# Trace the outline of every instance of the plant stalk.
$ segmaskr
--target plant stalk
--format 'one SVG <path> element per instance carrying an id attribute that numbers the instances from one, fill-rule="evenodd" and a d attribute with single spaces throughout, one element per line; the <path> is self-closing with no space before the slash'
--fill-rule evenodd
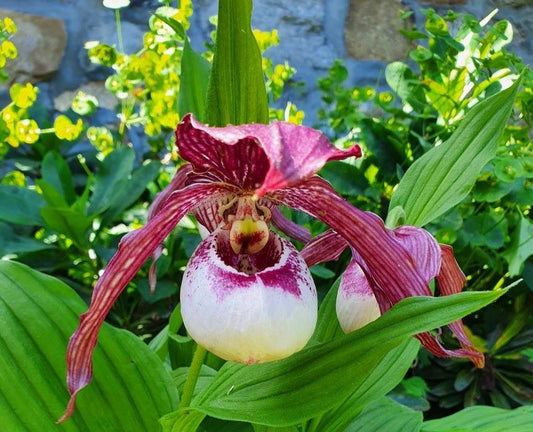
<path id="1" fill-rule="evenodd" d="M 187 377 L 184 387 L 182 397 L 181 396 L 180 408 L 184 408 L 190 405 L 199 374 L 207 353 L 206 349 L 199 345 L 198 344 L 192 360 Z"/>

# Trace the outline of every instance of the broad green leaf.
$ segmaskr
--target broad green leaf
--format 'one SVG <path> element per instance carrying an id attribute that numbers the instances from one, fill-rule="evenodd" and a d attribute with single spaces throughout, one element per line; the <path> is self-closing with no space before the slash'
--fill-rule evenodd
<path id="1" fill-rule="evenodd" d="M 320 170 L 320 176 L 324 178 L 330 182 L 339 194 L 351 196 L 363 195 L 368 187 L 369 186 L 368 182 L 357 167 L 349 163 L 342 161 L 330 161 Z"/>
<path id="2" fill-rule="evenodd" d="M 13 231 L 13 227 L 7 224 L 0 222 L 0 257 L 10 254 L 16 254 L 39 251 L 49 249 L 54 249 L 53 245 L 46 244 L 29 236 L 20 235 Z"/>
<path id="3" fill-rule="evenodd" d="M 219 0 L 218 23 L 216 38 L 216 45 L 208 88 L 206 118 L 207 123 L 213 126 L 224 126 L 228 124 L 268 123 L 268 101 L 262 67 L 262 57 L 251 28 L 252 0 L 240 0 L 237 7 L 233 0 Z"/>
<path id="4" fill-rule="evenodd" d="M 296 426 L 280 427 L 273 427 L 261 425 L 254 425 L 253 427 L 253 431 L 256 432 L 297 432 L 299 431 L 297 427 Z"/>
<path id="5" fill-rule="evenodd" d="M 446 297 L 416 297 L 403 300 L 377 320 L 359 330 L 326 343 L 311 346 L 288 358 L 270 363 L 248 366 L 228 362 L 221 369 L 211 384 L 192 401 L 191 407 L 217 418 L 245 421 L 272 426 L 289 426 L 304 421 L 340 404 L 371 375 L 374 366 L 393 348 L 404 342 L 412 335 L 435 328 L 456 320 L 488 304 L 503 294 L 506 290 L 486 292 L 466 292 Z"/>
<path id="6" fill-rule="evenodd" d="M 491 208 L 487 210 L 469 217 L 465 220 L 462 227 L 463 235 L 472 246 L 487 246 L 492 249 L 496 250 L 503 246 L 507 232 L 507 220 L 501 212 L 498 213 Z"/>
<path id="7" fill-rule="evenodd" d="M 205 414 L 194 410 L 177 410 L 164 416 L 159 420 L 162 426 L 162 432 L 197 432 L 200 425 L 205 418 Z"/>
<path id="8" fill-rule="evenodd" d="M 0 416 L 3 431 L 49 432 L 60 431 L 83 432 L 106 431 L 120 432 L 143 431 L 151 432 L 160 430 L 158 420 L 162 415 L 175 409 L 178 403 L 178 395 L 170 376 L 155 354 L 133 334 L 104 324 L 94 356 L 94 381 L 78 395 L 76 410 L 71 419 L 60 425 L 54 423 L 62 414 L 69 399 L 65 379 L 65 356 L 68 340 L 78 325 L 79 315 L 87 309 L 87 305 L 66 285 L 60 281 L 16 262 L 0 261 L 0 335 Z"/>
<path id="9" fill-rule="evenodd" d="M 41 209 L 41 215 L 48 227 L 60 234 L 62 234 L 71 239 L 74 243 L 80 247 L 83 247 L 87 240 L 87 232 L 92 223 L 92 218 L 69 208 L 63 208 L 45 207 Z"/>
<path id="10" fill-rule="evenodd" d="M 424 432 L 500 432 L 504 431 L 515 432 L 530 432 L 533 424 L 533 406 L 525 406 L 512 410 L 507 410 L 499 408 L 486 406 L 474 406 L 462 410 L 450 416 L 424 422 L 421 431 Z"/>
<path id="11" fill-rule="evenodd" d="M 45 201 L 41 195 L 34 190 L 22 187 L 0 184 L 0 220 L 22 225 L 42 225 L 43 221 L 40 215 L 40 209 L 45 205 Z"/>
<path id="12" fill-rule="evenodd" d="M 388 352 L 377 364 L 372 370 L 368 377 L 357 386 L 349 397 L 339 406 L 325 413 L 318 425 L 317 431 L 338 432 L 345 432 L 352 421 L 361 411 L 367 404 L 382 397 L 388 393 L 399 384 L 413 363 L 418 353 L 420 344 L 415 339 L 411 338 L 404 343 Z"/>
<path id="13" fill-rule="evenodd" d="M 340 276 L 333 284 L 325 297 L 321 302 L 318 314 L 317 325 L 312 340 L 319 342 L 327 342 L 335 338 L 344 334 L 339 324 L 336 313 L 336 298 L 341 279 Z"/>
<path id="14" fill-rule="evenodd" d="M 426 98 L 420 82 L 408 65 L 401 62 L 394 62 L 387 65 L 385 72 L 385 76 L 387 83 L 392 90 L 397 93 L 402 100 L 410 105 L 419 112 L 423 112 L 426 106 Z"/>
<path id="15" fill-rule="evenodd" d="M 424 226 L 464 199 L 472 187 L 478 175 L 487 162 L 495 156 L 499 139 L 510 113 L 520 80 L 517 80 L 511 87 L 479 103 L 470 110 L 450 138 L 442 144 L 430 150 L 412 164 L 400 182 L 391 200 L 390 209 L 400 206 L 405 210 L 405 223 L 420 226 Z"/>
<path id="16" fill-rule="evenodd" d="M 41 171 L 43 180 L 55 188 L 61 195 L 69 205 L 73 203 L 76 197 L 72 176 L 69 166 L 59 154 L 55 152 L 48 152 L 43 160 Z"/>
<path id="17" fill-rule="evenodd" d="M 211 64 L 199 54 L 191 48 L 189 41 L 185 38 L 182 57 L 180 81 L 180 89 L 178 97 L 178 112 L 181 118 L 187 113 L 191 113 L 200 121 L 205 121 L 207 90 L 211 68 Z"/>
<path id="18" fill-rule="evenodd" d="M 99 214 L 106 210 L 112 206 L 117 205 L 122 193 L 122 189 L 126 184 L 132 169 L 135 156 L 134 150 L 129 147 L 121 147 L 108 155 L 103 161 L 95 178 L 94 188 L 87 214 L 92 215 Z"/>
<path id="19" fill-rule="evenodd" d="M 416 432 L 420 431 L 423 421 L 422 413 L 413 410 L 397 403 L 385 397 L 374 402 L 370 403 L 352 423 L 341 431 L 346 432 Z M 324 432 L 331 432 L 331 429 L 319 429 Z"/>
<path id="20" fill-rule="evenodd" d="M 40 190 L 42 196 L 46 201 L 49 206 L 56 207 L 68 207 L 68 204 L 64 196 L 53 186 L 49 183 L 42 179 L 38 179 L 34 182 Z"/>
<path id="21" fill-rule="evenodd" d="M 511 247 L 504 255 L 509 265 L 509 272 L 511 277 L 517 276 L 521 273 L 521 269 L 524 262 L 529 256 L 533 255 L 533 223 L 528 219 L 521 216 L 520 221 L 514 232 Z"/>
<path id="22" fill-rule="evenodd" d="M 163 299 L 167 298 L 171 295 L 176 293 L 178 289 L 178 284 L 175 282 L 167 280 L 158 280 L 156 290 L 152 294 L 148 279 L 143 279 L 138 282 L 137 287 L 138 292 L 139 292 L 144 300 L 148 303 L 155 303 Z"/>
<path id="23" fill-rule="evenodd" d="M 131 175 L 127 177 L 127 181 L 117 192 L 110 207 L 104 212 L 102 223 L 106 224 L 110 223 L 126 209 L 136 202 L 145 190 L 148 184 L 156 179 L 160 169 L 161 163 L 152 161 L 136 169 Z"/>

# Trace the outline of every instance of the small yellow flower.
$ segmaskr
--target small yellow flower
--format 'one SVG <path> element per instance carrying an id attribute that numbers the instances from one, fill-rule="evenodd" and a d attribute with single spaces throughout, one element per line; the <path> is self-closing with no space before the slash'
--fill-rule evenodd
<path id="1" fill-rule="evenodd" d="M 16 137 L 19 141 L 24 143 L 31 144 L 37 141 L 39 137 L 40 130 L 35 120 L 31 119 L 25 119 L 17 122 L 15 129 Z"/>

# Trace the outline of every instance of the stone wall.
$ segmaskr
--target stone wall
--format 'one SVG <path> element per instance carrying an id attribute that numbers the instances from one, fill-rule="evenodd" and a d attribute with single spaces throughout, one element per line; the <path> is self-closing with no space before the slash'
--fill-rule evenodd
<path id="1" fill-rule="evenodd" d="M 413 11 L 412 19 L 422 27 L 424 20 L 421 8 L 431 7 L 444 14 L 447 9 L 469 12 L 481 19 L 496 7 L 501 9 L 496 18 L 511 20 L 515 33 L 512 49 L 528 63 L 533 63 L 533 0 L 306 0 L 294 1 L 272 0 L 254 0 L 254 27 L 266 30 L 278 28 L 281 42 L 280 46 L 270 49 L 267 54 L 277 63 L 287 61 L 298 70 L 295 78 L 306 83 L 308 91 L 304 94 L 292 94 L 288 96 L 307 113 L 306 123 L 312 124 L 315 113 L 320 104 L 320 95 L 315 91 L 317 78 L 325 75 L 327 69 L 336 58 L 344 58 L 350 71 L 350 84 L 376 85 L 387 62 L 404 58 L 410 47 L 396 30 L 402 24 L 398 19 L 398 9 Z M 7 14 L 13 17 L 22 30 L 15 41 L 20 51 L 20 60 L 12 66 L 11 75 L 14 80 L 37 82 L 41 90 L 40 100 L 45 106 L 61 108 L 71 92 L 81 86 L 90 87 L 93 93 L 100 91 L 107 72 L 88 61 L 84 45 L 87 40 L 98 40 L 111 44 L 117 43 L 114 11 L 104 8 L 100 0 L 0 0 L 0 17 Z M 146 30 L 148 17 L 161 3 L 156 0 L 132 0 L 130 6 L 121 12 L 123 34 L 126 52 L 133 52 L 141 47 L 143 34 Z M 217 0 L 193 0 L 195 11 L 190 32 L 193 46 L 201 50 L 210 33 L 209 17 L 216 13 Z M 0 107 L 6 99 L 5 94 L 0 96 Z"/>

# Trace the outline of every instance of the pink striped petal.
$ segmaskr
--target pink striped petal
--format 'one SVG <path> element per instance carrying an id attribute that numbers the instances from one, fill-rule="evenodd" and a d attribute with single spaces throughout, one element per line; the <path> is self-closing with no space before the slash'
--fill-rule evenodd
<path id="1" fill-rule="evenodd" d="M 452 247 L 447 245 L 440 245 L 442 256 L 442 265 L 439 273 L 437 279 L 441 295 L 449 295 L 461 292 L 466 281 L 466 278 L 455 260 Z M 469 352 L 468 356 L 477 367 L 482 368 L 484 365 L 484 355 L 473 347 L 465 331 L 462 320 L 459 320 L 449 324 L 449 328 L 459 341 L 464 351 Z"/>
<path id="2" fill-rule="evenodd" d="M 190 115 L 186 115 L 176 129 L 176 143 L 181 157 L 191 163 L 195 172 L 216 172 L 221 179 L 246 190 L 255 191 L 259 197 L 271 190 L 287 187 L 313 175 L 329 160 L 343 159 L 352 156 L 360 157 L 361 151 L 357 145 L 346 151 L 340 150 L 333 146 L 323 134 L 311 128 L 282 122 L 275 122 L 269 125 L 257 124 L 220 127 L 209 127 L 198 122 Z"/>
<path id="3" fill-rule="evenodd" d="M 156 197 L 150 206 L 148 212 L 148 220 L 149 222 L 163 206 L 171 194 L 177 190 L 182 189 L 186 184 L 188 175 L 191 173 L 192 169 L 189 163 L 179 168 L 169 184 L 166 188 L 156 195 Z M 164 250 L 160 244 L 154 251 L 152 255 L 152 262 L 149 271 L 149 280 L 150 290 L 153 295 L 155 291 L 157 280 L 156 262 Z"/>
<path id="4" fill-rule="evenodd" d="M 450 350 L 443 347 L 437 339 L 437 338 L 426 332 L 416 335 L 415 337 L 420 340 L 424 348 L 436 356 L 441 357 L 452 357 L 467 358 L 471 360 L 477 368 L 484 368 L 484 355 L 474 348 L 469 346 L 454 350 Z"/>
<path id="5" fill-rule="evenodd" d="M 149 222 L 142 228 L 132 232 L 123 237 L 119 245 L 118 251 L 110 261 L 94 289 L 89 310 L 80 317 L 80 325 L 71 338 L 67 350 L 67 384 L 71 397 L 65 412 L 58 422 L 63 422 L 71 416 L 75 408 L 76 394 L 92 380 L 92 355 L 97 342 L 98 332 L 107 314 L 120 294 L 146 260 L 185 214 L 191 211 L 205 200 L 217 195 L 227 193 L 227 189 L 218 184 L 210 185 L 193 185 L 172 193 Z"/>
<path id="6" fill-rule="evenodd" d="M 443 294 L 457 292 L 460 270 L 453 259 L 453 255 L 444 247 L 441 260 L 441 251 L 423 230 L 413 227 L 405 227 L 392 232 L 386 229 L 382 221 L 375 215 L 356 209 L 334 192 L 328 183 L 318 177 L 313 177 L 293 187 L 269 194 L 274 200 L 306 212 L 327 224 L 345 239 L 355 251 L 356 260 L 364 271 L 383 313 L 401 299 L 413 296 L 432 296 L 428 283 L 443 266 L 438 276 L 444 286 L 441 290 Z M 460 323 L 453 323 L 450 327 L 462 343 L 463 348 L 458 350 L 447 350 L 428 332 L 416 336 L 434 355 L 464 357 L 470 358 L 477 366 L 482 365 L 482 355 L 472 348 Z"/>
<path id="7" fill-rule="evenodd" d="M 383 293 L 393 305 L 404 298 L 416 295 L 431 295 L 425 275 L 417 266 L 410 252 L 397 240 L 395 235 L 386 229 L 381 219 L 373 214 L 362 211 L 352 206 L 335 192 L 329 184 L 320 178 L 315 176 L 294 187 L 274 192 L 269 196 L 289 206 L 308 213 L 327 224 L 347 241 L 361 257 L 369 271 L 375 283 L 383 289 Z M 385 299 L 380 299 L 377 292 L 375 292 L 381 307 L 384 308 Z M 387 304 L 385 310 L 391 307 Z"/>
<path id="8" fill-rule="evenodd" d="M 293 222 L 285 217 L 277 207 L 272 207 L 271 211 L 272 213 L 272 217 L 271 221 L 275 227 L 290 237 L 294 239 L 303 243 L 310 242 L 311 236 L 308 229 Z"/>
<path id="9" fill-rule="evenodd" d="M 315 237 L 302 249 L 301 254 L 306 263 L 309 267 L 323 262 L 336 261 L 342 253 L 348 246 L 348 244 L 344 238 L 334 231 L 330 229 L 322 233 Z"/>
<path id="10" fill-rule="evenodd" d="M 407 249 L 413 258 L 418 270 L 421 271 L 427 281 L 434 279 L 439 272 L 441 265 L 441 253 L 439 245 L 432 235 L 424 229 L 418 227 L 405 225 L 398 227 L 392 231 L 397 241 Z"/>

